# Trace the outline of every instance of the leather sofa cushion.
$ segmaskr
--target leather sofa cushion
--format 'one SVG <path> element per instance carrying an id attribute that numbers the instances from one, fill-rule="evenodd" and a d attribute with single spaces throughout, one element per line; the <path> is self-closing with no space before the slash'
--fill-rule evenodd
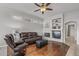
<path id="1" fill-rule="evenodd" d="M 21 39 L 23 37 L 28 37 L 28 33 L 24 32 L 20 33 L 20 35 Z"/>
<path id="2" fill-rule="evenodd" d="M 32 38 L 37 36 L 37 33 L 35 32 L 21 32 L 20 35 L 20 37 L 27 37 Z"/>

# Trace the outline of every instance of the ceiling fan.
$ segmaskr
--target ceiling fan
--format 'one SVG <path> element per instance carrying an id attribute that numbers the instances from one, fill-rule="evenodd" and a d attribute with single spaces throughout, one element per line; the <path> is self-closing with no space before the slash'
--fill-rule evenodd
<path id="1" fill-rule="evenodd" d="M 50 8 L 47 7 L 52 3 L 41 3 L 41 5 L 40 5 L 36 3 L 34 3 L 35 5 L 39 7 L 40 8 L 36 10 L 33 12 L 41 11 L 42 14 L 44 14 L 44 12 L 48 10 L 50 11 L 54 10 Z"/>

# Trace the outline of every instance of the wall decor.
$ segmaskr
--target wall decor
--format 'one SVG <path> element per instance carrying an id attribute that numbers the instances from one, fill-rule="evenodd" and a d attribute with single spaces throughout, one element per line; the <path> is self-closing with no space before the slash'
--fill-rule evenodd
<path id="1" fill-rule="evenodd" d="M 53 19 L 52 22 L 52 29 L 61 29 L 61 18 L 55 18 L 57 19 Z"/>

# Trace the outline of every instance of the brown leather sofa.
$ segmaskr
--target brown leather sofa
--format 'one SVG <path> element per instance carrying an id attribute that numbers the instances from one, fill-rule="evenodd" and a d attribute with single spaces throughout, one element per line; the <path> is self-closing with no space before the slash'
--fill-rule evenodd
<path id="1" fill-rule="evenodd" d="M 20 36 L 26 43 L 31 44 L 36 42 L 36 40 L 42 39 L 42 36 L 40 36 L 35 32 L 22 32 L 21 31 Z"/>

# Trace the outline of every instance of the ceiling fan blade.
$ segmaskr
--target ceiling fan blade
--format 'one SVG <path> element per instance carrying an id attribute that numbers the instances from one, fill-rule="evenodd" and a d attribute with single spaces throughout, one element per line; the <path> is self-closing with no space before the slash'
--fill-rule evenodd
<path id="1" fill-rule="evenodd" d="M 40 5 L 36 3 L 33 3 L 37 6 L 40 7 Z"/>
<path id="2" fill-rule="evenodd" d="M 38 9 L 33 12 L 36 12 L 40 10 L 41 9 Z"/>
<path id="3" fill-rule="evenodd" d="M 46 6 L 48 6 L 52 3 L 47 3 Z"/>
<path id="4" fill-rule="evenodd" d="M 54 9 L 48 8 L 45 9 L 47 10 L 51 10 L 52 11 Z"/>

